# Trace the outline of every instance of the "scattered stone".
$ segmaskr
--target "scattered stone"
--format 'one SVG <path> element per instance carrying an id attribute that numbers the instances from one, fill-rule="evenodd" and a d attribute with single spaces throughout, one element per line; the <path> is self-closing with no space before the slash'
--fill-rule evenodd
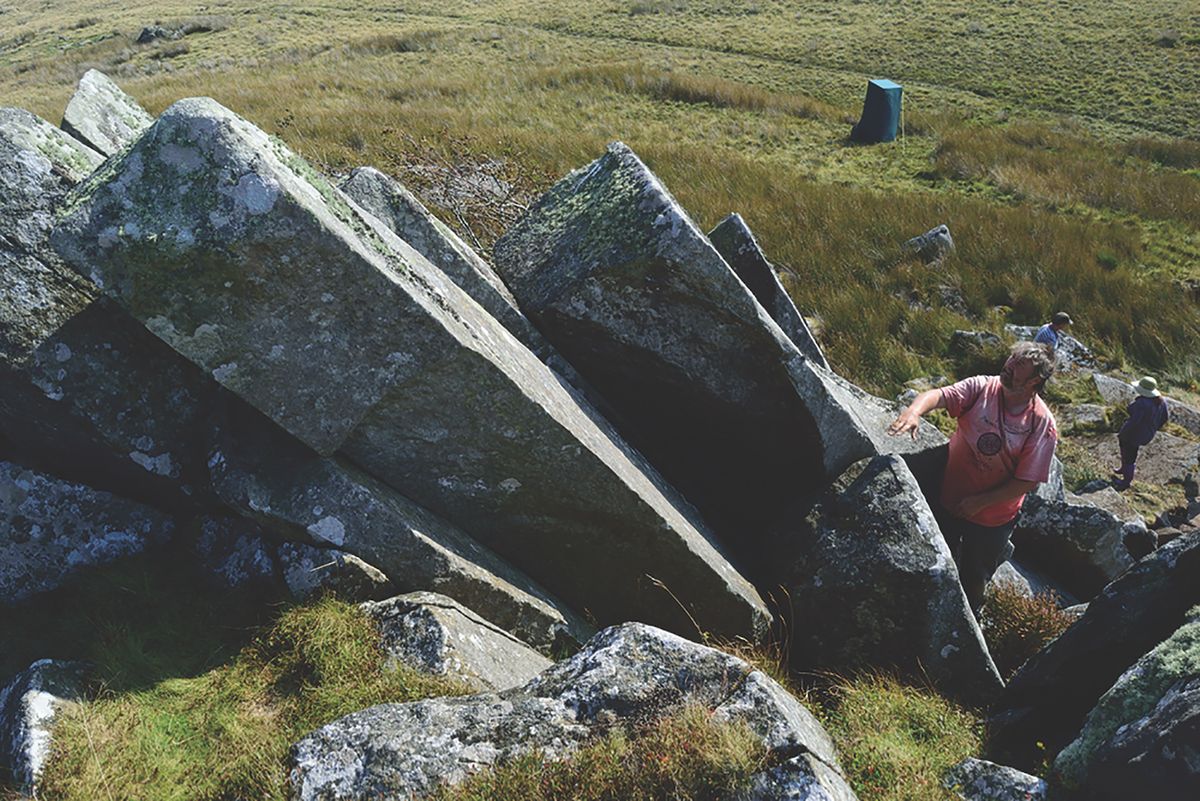
<path id="1" fill-rule="evenodd" d="M 303 601 L 321 592 L 329 592 L 348 602 L 381 600 L 394 594 L 394 586 L 383 572 L 354 555 L 340 550 L 318 548 L 300 543 L 286 542 L 278 546 L 278 560 L 285 584 L 293 598 Z"/>
<path id="2" fill-rule="evenodd" d="M 37 797 L 37 783 L 50 752 L 54 719 L 64 705 L 82 700 L 88 667 L 85 663 L 45 659 L 35 662 L 0 690 L 0 774 L 9 771 L 19 792 L 32 797 Z"/>
<path id="3" fill-rule="evenodd" d="M 1061 330 L 1058 334 L 1058 344 L 1055 351 L 1059 368 L 1087 370 L 1094 369 L 1097 365 L 1096 357 L 1083 343 Z M 1029 326 L 1005 325 L 1006 331 L 1019 340 L 1033 341 L 1041 326 Z"/>
<path id="4" fill-rule="evenodd" d="M 60 480 L 10 462 L 0 462 L 0 607 L 17 604 L 35 595 L 57 588 L 70 576 L 83 570 L 141 552 L 151 545 L 164 542 L 172 535 L 175 525 L 171 518 L 156 510 L 102 491 Z"/>
<path id="5" fill-rule="evenodd" d="M 112 155 L 130 144 L 153 123 L 153 119 L 132 97 L 125 93 L 107 76 L 95 69 L 89 69 L 82 77 L 74 94 L 65 109 L 61 127 L 66 132 L 106 157 Z"/>
<path id="6" fill-rule="evenodd" d="M 735 213 L 729 215 L 708 234 L 709 241 L 801 353 L 826 369 L 830 366 L 810 329 L 780 281 L 774 267 L 769 261 L 741 216 Z"/>
<path id="7" fill-rule="evenodd" d="M 971 349 L 999 348 L 1004 344 L 999 336 L 993 333 L 984 331 L 976 331 L 956 330 L 952 333 L 949 345 L 950 354 L 961 354 Z"/>
<path id="8" fill-rule="evenodd" d="M 1003 686 L 959 581 L 956 566 L 926 500 L 905 462 L 897 456 L 881 456 L 856 463 L 839 478 L 812 509 L 787 519 L 780 527 L 773 553 L 780 572 L 770 584 L 783 586 L 792 617 L 789 632 L 793 668 L 827 670 L 843 673 L 863 668 L 893 668 L 930 682 L 944 693 L 978 702 L 993 698 Z"/>
<path id="9" fill-rule="evenodd" d="M 1059 753 L 1054 762 L 1052 781 L 1080 797 L 1098 801 L 1115 801 L 1138 797 L 1153 798 L 1157 801 L 1191 801 L 1200 795 L 1200 606 L 1193 611 L 1195 618 L 1136 662 L 1109 688 L 1089 714 L 1077 738 Z"/>
<path id="10" fill-rule="evenodd" d="M 944 779 L 943 785 L 966 801 L 1045 801 L 1047 794 L 1046 783 L 1037 777 L 1015 769 L 984 760 L 969 757 L 950 770 Z"/>
<path id="11" fill-rule="evenodd" d="M 1133 401 L 1137 396 L 1129 382 L 1095 372 L 1092 377 L 1100 394 L 1106 403 L 1124 406 Z M 1170 422 L 1177 424 L 1194 434 L 1200 435 L 1200 411 L 1199 411 L 1168 396 L 1164 396 L 1167 402 Z"/>
<path id="12" fill-rule="evenodd" d="M 1091 430 L 1107 426 L 1108 422 L 1108 411 L 1105 405 L 1091 403 L 1068 404 L 1057 409 L 1055 417 L 1061 433 L 1067 433 L 1082 430 Z"/>
<path id="13" fill-rule="evenodd" d="M 1200 531 L 1169 543 L 1137 563 L 1088 604 L 1087 611 L 1058 638 L 1025 663 L 1011 680 L 992 710 L 988 725 L 988 753 L 992 759 L 1025 769 L 1034 769 L 1047 754 L 1053 754 L 1077 736 L 1085 716 L 1125 670 L 1183 624 L 1190 609 L 1200 602 Z"/>
<path id="14" fill-rule="evenodd" d="M 760 738 L 772 758 L 790 763 L 779 767 L 779 774 L 760 777 L 760 788 L 783 784 L 805 788 L 804 798 L 853 799 L 835 755 L 832 742 L 818 721 L 777 683 L 739 659 L 643 624 L 631 623 L 603 630 L 579 653 L 545 671 L 527 684 L 501 693 L 381 705 L 344 717 L 306 736 L 292 747 L 290 779 L 292 801 L 347 799 L 377 796 L 401 798 L 422 797 L 442 784 L 456 784 L 475 772 L 535 751 L 550 760 L 566 758 L 591 737 L 613 726 L 646 722 L 690 702 L 712 709 L 714 722 L 743 722 Z"/>
<path id="15" fill-rule="evenodd" d="M 419 592 L 397 596 L 384 601 L 363 603 L 360 608 L 377 624 L 387 658 L 429 674 L 457 678 L 478 691 L 506 689 L 527 683 L 554 663 L 514 636 L 448 597 L 437 593 Z"/>
<path id="16" fill-rule="evenodd" d="M 716 635 L 760 637 L 771 617 L 752 586 L 731 567 L 695 514 L 587 405 L 564 388 L 551 371 L 426 259 L 350 201 L 284 145 L 210 99 L 194 98 L 174 103 L 141 139 L 75 191 L 51 238 L 66 261 L 96 282 L 179 352 L 323 456 L 338 451 L 409 497 L 463 527 L 575 607 L 590 610 L 601 623 L 637 617 L 687 632 L 697 625 Z"/>
<path id="17" fill-rule="evenodd" d="M 623 417 L 621 433 L 696 505 L 751 574 L 760 569 L 763 533 L 799 488 L 817 488 L 856 460 L 881 452 L 915 450 L 943 441 L 932 426 L 923 426 L 921 442 L 885 435 L 895 408 L 856 389 L 800 352 L 661 183 L 627 146 L 618 142 L 596 161 L 559 181 L 496 243 L 495 267 L 538 328 Z"/>
<path id="18" fill-rule="evenodd" d="M 948 227 L 944 223 L 923 234 L 904 242 L 904 249 L 908 252 L 918 255 L 924 263 L 928 265 L 941 263 L 944 258 L 956 249 Z"/>
<path id="19" fill-rule="evenodd" d="M 174 29 L 169 29 L 161 25 L 156 24 L 143 27 L 136 40 L 136 44 L 148 44 L 158 39 L 173 40 L 179 39 L 182 35 L 181 31 Z"/>

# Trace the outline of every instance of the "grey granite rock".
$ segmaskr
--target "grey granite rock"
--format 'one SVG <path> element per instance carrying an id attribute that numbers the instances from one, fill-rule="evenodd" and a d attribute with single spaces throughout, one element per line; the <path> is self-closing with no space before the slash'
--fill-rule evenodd
<path id="1" fill-rule="evenodd" d="M 15 604 L 59 586 L 76 572 L 144 551 L 148 546 L 168 540 L 176 527 L 173 519 L 152 508 L 84 486 L 63 481 L 10 462 L 0 462 L 0 607 Z"/>
<path id="2" fill-rule="evenodd" d="M 806 757 L 808 765 L 796 764 L 795 773 L 831 777 L 835 786 L 827 797 L 849 799 L 831 740 L 816 719 L 780 686 L 741 660 L 645 625 L 627 624 L 601 631 L 574 657 L 555 665 L 524 686 L 499 693 L 374 707 L 335 721 L 300 740 L 291 751 L 291 797 L 297 801 L 345 799 L 369 797 L 398 798 L 421 797 L 443 783 L 455 784 L 486 767 L 538 750 L 547 759 L 565 758 L 590 738 L 615 725 L 637 725 L 690 702 L 708 707 L 717 721 L 742 722 L 760 737 L 771 755 L 783 761 Z M 823 798 L 815 791 L 799 798 Z"/>
<path id="3" fill-rule="evenodd" d="M 65 704 L 81 700 L 84 696 L 84 681 L 89 667 L 83 663 L 45 659 L 35 662 L 0 689 L 0 773 L 6 770 L 10 773 L 18 790 L 26 795 L 37 797 L 37 783 L 51 749 L 53 723 L 58 713 Z"/>
<path id="4" fill-rule="evenodd" d="M 124 92 L 110 79 L 98 70 L 90 69 L 82 76 L 75 92 L 66 107 L 61 126 L 63 130 L 106 157 L 112 155 L 130 144 L 153 123 L 153 118 L 130 96 Z"/>
<path id="5" fill-rule="evenodd" d="M 713 246 L 793 343 L 805 356 L 826 369 L 830 366 L 810 329 L 780 281 L 774 266 L 770 263 L 740 214 L 733 213 L 707 234 Z"/>
<path id="6" fill-rule="evenodd" d="M 992 577 L 991 584 L 1005 583 L 1016 587 L 1025 596 L 1031 598 L 1038 595 L 1052 594 L 1060 608 L 1070 607 L 1078 603 L 1077 599 L 1060 586 L 1039 573 L 1009 558 L 1003 562 Z"/>
<path id="7" fill-rule="evenodd" d="M 319 548 L 300 543 L 286 542 L 278 545 L 278 560 L 284 581 L 291 595 L 298 600 L 305 600 L 321 592 L 331 592 L 338 597 L 350 601 L 382 600 L 394 594 L 394 586 L 382 571 L 354 555 L 340 550 Z"/>
<path id="8" fill-rule="evenodd" d="M 1107 407 L 1101 404 L 1093 403 L 1078 403 L 1059 407 L 1054 414 L 1062 434 L 1078 430 L 1093 430 L 1097 427 L 1104 426 L 1107 422 Z"/>
<path id="9" fill-rule="evenodd" d="M 1137 395 L 1128 381 L 1095 372 L 1092 377 L 1100 394 L 1107 404 L 1126 405 L 1134 400 Z M 1200 435 L 1200 411 L 1168 396 L 1166 398 L 1170 420 L 1194 434 Z"/>
<path id="10" fill-rule="evenodd" d="M 904 250 L 919 256 L 925 264 L 938 264 L 948 255 L 954 252 L 955 245 L 948 226 L 942 224 L 922 234 L 907 240 L 904 244 Z"/>
<path id="11" fill-rule="evenodd" d="M 65 260 L 123 303 L 137 319 L 225 386 L 324 456 L 339 451 L 375 476 L 465 529 L 578 609 L 589 609 L 601 623 L 640 617 L 686 632 L 696 623 L 712 633 L 758 637 L 771 617 L 752 586 L 729 564 L 693 510 L 549 369 L 441 272 L 277 141 L 210 99 L 188 99 L 171 106 L 134 146 L 109 160 L 102 170 L 75 190 L 51 238 Z M 674 598 L 645 577 L 649 573 L 671 589 Z"/>
<path id="12" fill-rule="evenodd" d="M 1047 794 L 1046 783 L 1040 778 L 1006 766 L 975 758 L 967 758 L 950 770 L 943 781 L 944 786 L 966 801 L 1045 801 Z"/>
<path id="13" fill-rule="evenodd" d="M 1094 369 L 1097 365 L 1097 360 L 1089 348 L 1077 339 L 1064 332 L 1059 331 L 1058 336 L 1058 345 L 1055 352 L 1059 369 Z M 1033 340 L 1041 326 L 1028 326 L 1006 325 L 1005 330 L 1019 340 Z"/>
<path id="14" fill-rule="evenodd" d="M 193 545 L 193 549 L 202 570 L 226 588 L 235 589 L 253 584 L 268 585 L 275 583 L 278 571 L 277 554 L 274 544 L 264 538 L 259 527 L 244 518 L 210 517 L 200 521 L 200 530 Z"/>
<path id="15" fill-rule="evenodd" d="M 1137 461 L 1136 480 L 1156 485 L 1183 484 L 1191 477 L 1200 474 L 1200 443 L 1160 431 L 1149 444 L 1140 448 Z M 1122 463 L 1117 435 L 1109 433 L 1087 435 L 1074 438 L 1076 442 L 1084 447 L 1106 471 L 1118 466 Z"/>
<path id="16" fill-rule="evenodd" d="M 360 607 L 379 629 L 384 650 L 388 658 L 430 674 L 457 678 L 477 690 L 502 690 L 524 684 L 552 665 L 551 661 L 509 633 L 449 597 L 435 593 L 420 592 L 397 596 L 383 601 L 363 603 Z"/>
<path id="17" fill-rule="evenodd" d="M 525 311 L 552 343 L 622 415 L 621 433 L 697 506 L 752 573 L 760 569 L 762 532 L 797 488 L 815 488 L 858 459 L 883 451 L 916 449 L 920 445 L 883 434 L 887 425 L 866 419 L 853 388 L 802 354 L 661 183 L 627 146 L 613 142 L 601 158 L 561 179 L 496 243 L 494 265 Z"/>
<path id="18" fill-rule="evenodd" d="M 842 673 L 864 668 L 892 668 L 933 683 L 940 691 L 976 702 L 993 698 L 1003 686 L 959 581 L 957 569 L 928 504 L 905 462 L 897 456 L 881 456 L 852 465 L 810 509 L 800 508 L 780 524 L 773 553 L 780 570 L 776 580 L 783 588 L 792 616 L 789 632 L 793 668 L 826 670 Z"/>

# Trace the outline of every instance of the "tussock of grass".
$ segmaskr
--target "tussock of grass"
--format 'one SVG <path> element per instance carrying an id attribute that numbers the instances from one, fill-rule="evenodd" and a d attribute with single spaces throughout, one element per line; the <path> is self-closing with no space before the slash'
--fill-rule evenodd
<path id="1" fill-rule="evenodd" d="M 1008 679 L 1031 657 L 1064 632 L 1075 619 L 1060 609 L 1054 593 L 1044 593 L 1029 597 L 1010 582 L 992 582 L 987 591 L 980 623 L 994 661 L 1002 676 Z"/>
<path id="2" fill-rule="evenodd" d="M 143 801 L 201 801 L 234 798 L 285 799 L 285 756 L 290 745 L 309 731 L 343 715 L 377 704 L 466 692 L 467 688 L 402 667 L 384 670 L 375 628 L 352 606 L 329 598 L 308 606 L 288 610 L 229 663 L 190 678 L 165 679 L 143 689 L 120 694 L 104 690 L 98 700 L 65 710 L 56 726 L 54 749 L 43 779 L 43 799 L 137 798 Z"/>
<path id="3" fill-rule="evenodd" d="M 865 675 L 852 680 L 840 680 L 832 686 L 824 710 L 817 709 L 839 750 L 839 758 L 853 789 L 863 801 L 954 801 L 958 797 L 941 786 L 942 778 L 950 768 L 968 756 L 976 756 L 980 752 L 982 724 L 973 714 L 929 691 L 909 687 L 883 675 Z"/>
<path id="4" fill-rule="evenodd" d="M 752 775 L 766 767 L 766 753 L 760 741 L 745 725 L 713 722 L 710 709 L 692 704 L 632 732 L 616 728 L 562 762 L 548 762 L 538 752 L 517 759 L 494 770 L 480 774 L 455 787 L 444 789 L 434 796 L 435 801 L 656 801 L 716 801 L 729 798 L 747 787 Z"/>

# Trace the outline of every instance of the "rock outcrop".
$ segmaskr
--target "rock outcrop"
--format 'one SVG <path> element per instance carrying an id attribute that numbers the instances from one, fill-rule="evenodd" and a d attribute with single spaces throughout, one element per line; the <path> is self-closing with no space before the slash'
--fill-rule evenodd
<path id="1" fill-rule="evenodd" d="M 1139 449 L 1136 479 L 1148 483 L 1163 486 L 1170 484 L 1183 484 L 1200 474 L 1200 444 L 1159 430 L 1151 442 Z M 1121 464 L 1119 441 L 1114 434 L 1092 434 L 1074 438 L 1081 445 L 1107 470 Z"/>
<path id="2" fill-rule="evenodd" d="M 477 690 L 502 690 L 524 684 L 552 665 L 551 661 L 509 633 L 448 597 L 436 593 L 421 592 L 401 595 L 383 601 L 363 603 L 360 608 L 377 626 L 387 658 L 429 674 L 456 678 Z"/>
<path id="3" fill-rule="evenodd" d="M 0 776 L 6 770 L 10 773 L 18 790 L 25 794 L 36 797 L 36 785 L 50 752 L 54 719 L 64 705 L 84 698 L 84 682 L 88 667 L 82 663 L 43 659 L 34 663 L 0 690 Z"/>
<path id="4" fill-rule="evenodd" d="M 130 144 L 153 123 L 153 119 L 134 99 L 124 92 L 110 79 L 98 70 L 89 69 L 82 77 L 74 94 L 66 106 L 61 126 L 63 130 L 107 158 Z"/>
<path id="5" fill-rule="evenodd" d="M 979 759 L 967 758 L 953 768 L 944 779 L 943 785 L 966 801 L 1045 801 L 1047 796 L 1046 783 L 1037 777 L 1009 767 Z"/>
<path id="6" fill-rule="evenodd" d="M 1138 396 L 1128 381 L 1095 372 L 1092 377 L 1098 391 L 1106 403 L 1124 406 L 1133 401 Z M 1170 421 L 1181 426 L 1193 434 L 1200 435 L 1200 411 L 1193 408 L 1171 397 L 1166 397 Z"/>
<path id="7" fill-rule="evenodd" d="M 575 656 L 548 669 L 526 685 L 501 693 L 377 706 L 335 721 L 299 741 L 291 751 L 291 797 L 297 801 L 348 799 L 374 797 L 421 798 L 440 785 L 459 783 L 472 773 L 536 750 L 549 759 L 562 759 L 604 729 L 654 718 L 690 702 L 710 708 L 715 722 L 742 722 L 754 732 L 779 766 L 757 780 L 760 799 L 771 788 L 801 788 L 807 793 L 790 797 L 846 801 L 855 798 L 841 772 L 831 740 L 816 719 L 778 684 L 737 658 L 642 624 L 628 624 L 601 631 Z"/>
<path id="8" fill-rule="evenodd" d="M 775 580 L 783 587 L 791 613 L 789 636 L 793 668 L 847 672 L 866 667 L 894 667 L 913 677 L 926 677 L 943 692 L 977 702 L 994 697 L 1003 686 L 959 581 L 956 566 L 930 509 L 905 461 L 896 456 L 881 456 L 855 464 L 840 477 L 812 508 L 792 514 L 779 527 L 772 553 L 780 571 Z"/>
<path id="9" fill-rule="evenodd" d="M 51 240 L 65 260 L 119 301 L 156 334 L 223 385 L 322 455 L 340 452 L 377 477 L 467 530 L 575 607 L 592 611 L 600 622 L 640 618 L 686 632 L 695 623 L 716 634 L 758 636 L 771 618 L 751 585 L 730 566 L 696 515 L 603 421 L 558 382 L 553 373 L 446 276 L 277 141 L 212 100 L 193 99 L 177 102 L 135 143 L 74 191 Z M 647 572 L 667 586 L 673 596 L 646 579 Z"/>

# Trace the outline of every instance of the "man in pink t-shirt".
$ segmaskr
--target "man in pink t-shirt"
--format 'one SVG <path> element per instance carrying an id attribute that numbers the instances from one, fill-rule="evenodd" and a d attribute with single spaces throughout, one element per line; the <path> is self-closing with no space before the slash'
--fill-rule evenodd
<path id="1" fill-rule="evenodd" d="M 1023 341 L 1014 346 L 999 376 L 975 376 L 946 387 L 923 392 L 889 427 L 889 433 L 895 435 L 911 432 L 915 438 L 920 417 L 935 408 L 944 408 L 958 423 L 949 445 L 949 454 L 940 492 L 944 533 L 955 555 L 962 584 L 973 609 L 979 611 L 987 583 L 1001 562 L 1025 495 L 1048 478 L 1058 434 L 1053 416 L 1038 393 L 1055 371 L 1054 353 L 1044 345 Z"/>

